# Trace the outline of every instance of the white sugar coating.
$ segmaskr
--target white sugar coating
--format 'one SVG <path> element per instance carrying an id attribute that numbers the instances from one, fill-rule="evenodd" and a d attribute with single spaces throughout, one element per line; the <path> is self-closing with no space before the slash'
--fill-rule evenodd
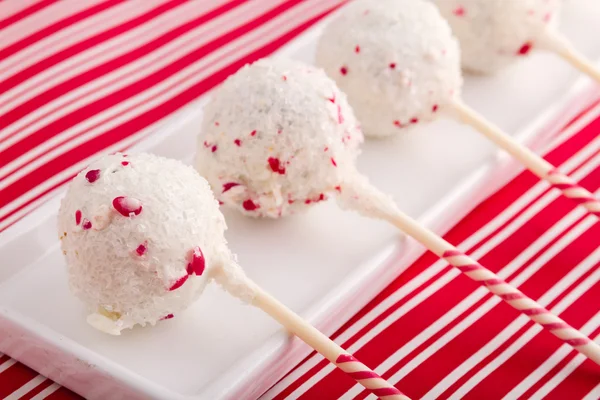
<path id="1" fill-rule="evenodd" d="M 467 70 L 480 73 L 494 73 L 530 53 L 530 50 L 543 45 L 545 34 L 548 29 L 553 29 L 558 20 L 560 5 L 560 0 L 435 0 L 442 14 L 449 22 L 454 33 L 460 41 L 463 67 Z"/>
<path id="2" fill-rule="evenodd" d="M 432 120 L 451 101 L 460 95 L 462 80 L 460 68 L 460 49 L 446 21 L 442 18 L 434 5 L 422 0 L 358 0 L 344 7 L 339 14 L 325 29 L 319 41 L 317 51 L 317 63 L 337 82 L 340 89 L 346 93 L 366 135 L 383 137 L 393 135 L 419 123 Z"/>
<path id="3" fill-rule="evenodd" d="M 329 197 L 354 167 L 359 145 L 363 139 L 362 132 L 345 96 L 322 70 L 299 62 L 281 58 L 260 60 L 244 67 L 225 81 L 214 93 L 210 102 L 205 109 L 196 162 L 198 170 L 209 181 L 217 198 L 224 203 L 250 216 L 280 217 L 304 209 Z"/>
<path id="4" fill-rule="evenodd" d="M 138 324 L 153 324 L 165 317 L 175 316 L 198 298 L 216 267 L 223 263 L 229 255 L 224 237 L 226 226 L 222 215 L 206 181 L 192 168 L 177 161 L 146 154 L 126 156 L 119 154 L 104 157 L 77 175 L 71 183 L 59 211 L 58 226 L 62 250 L 66 257 L 70 287 L 73 293 L 89 306 L 91 313 L 88 322 L 97 328 L 114 334 Z M 195 268 L 201 265 L 200 258 L 192 254 L 198 247 L 205 258 L 205 271 L 195 269 L 193 273 L 188 272 L 188 264 Z M 123 195 L 123 205 L 130 207 L 130 216 L 124 216 L 112 202 Z M 183 277 L 185 283 L 171 291 Z"/>

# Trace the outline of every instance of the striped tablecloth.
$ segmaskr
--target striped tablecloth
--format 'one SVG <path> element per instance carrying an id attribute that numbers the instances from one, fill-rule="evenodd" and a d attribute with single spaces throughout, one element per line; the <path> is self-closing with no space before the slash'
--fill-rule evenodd
<path id="1" fill-rule="evenodd" d="M 243 64 L 271 53 L 338 6 L 343 0 L 125 0 L 6 0 L 0 2 L 0 231 L 6 229 L 45 201 L 99 153 L 112 152 L 130 147 L 157 129 L 167 117 L 220 82 Z M 468 398 L 477 399 L 515 398 L 600 399 L 600 368 L 582 357 L 468 280 L 427 252 L 421 258 L 334 335 L 337 340 L 413 398 Z M 464 250 L 593 337 L 600 333 L 600 252 L 598 248 L 600 223 L 528 173 L 522 173 L 475 209 L 449 232 L 446 238 Z M 562 132 L 546 158 L 576 176 L 591 191 L 600 187 L 600 109 L 593 108 Z M 368 397 L 349 379 L 313 354 L 263 396 L 269 398 L 335 399 Z M 0 398 L 75 399 L 74 394 L 6 356 L 0 356 Z"/>

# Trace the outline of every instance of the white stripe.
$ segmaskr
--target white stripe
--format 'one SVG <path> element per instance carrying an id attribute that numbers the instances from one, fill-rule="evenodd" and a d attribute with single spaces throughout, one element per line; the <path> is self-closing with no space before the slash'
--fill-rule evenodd
<path id="1" fill-rule="evenodd" d="M 3 399 L 6 400 L 17 400 L 35 388 L 47 379 L 41 375 L 37 375 L 32 379 L 24 385 L 19 388 Z"/>
<path id="2" fill-rule="evenodd" d="M 496 234 L 473 253 L 474 260 L 480 258 L 504 241 L 525 224 L 534 216 L 560 195 L 560 191 L 552 190 L 547 193 L 501 231 Z M 544 182 L 539 182 L 523 196 L 492 221 L 462 243 L 459 247 L 464 250 L 473 246 L 493 232 L 514 214 L 507 215 L 512 209 L 517 208 L 515 213 L 541 193 L 548 185 Z M 415 307 L 432 294 L 428 292 L 425 298 L 420 293 L 400 307 L 359 339 L 349 348 L 350 353 L 354 353 L 407 312 Z M 390 296 L 396 300 L 393 304 L 412 292 L 412 287 L 406 288 L 411 284 L 418 287 L 432 276 L 441 271 L 448 264 L 443 260 L 439 260 L 402 287 L 396 292 Z M 293 395 L 300 395 L 311 387 L 334 369 L 329 365 L 327 365 L 294 391 Z M 461 273 L 457 269 L 452 269 L 434 283 L 435 287 L 434 293 Z M 586 148 L 565 164 L 569 166 L 585 160 L 589 149 Z M 596 166 L 590 162 L 573 174 L 576 178 L 587 175 Z M 378 306 L 364 317 L 369 317 L 369 320 L 375 319 L 383 310 Z M 337 340 L 341 343 L 351 337 L 345 333 Z M 437 329 L 433 324 L 425 332 Z M 349 329 L 361 329 L 356 324 Z M 365 321 L 364 326 L 361 318 L 360 322 L 364 327 L 369 321 Z M 525 203 L 521 206 L 516 206 L 521 203 Z"/>
<path id="3" fill-rule="evenodd" d="M 431 266 L 376 305 L 373 309 L 348 328 L 336 339 L 337 343 L 341 344 L 354 336 L 383 312 L 410 293 L 434 275 L 432 272 L 433 266 Z M 497 229 L 521 210 L 547 187 L 541 182 L 530 189 L 514 202 L 510 206 L 480 229 L 467 238 L 459 247 L 467 251 Z M 266 399 L 272 399 L 288 387 L 320 362 L 321 358 L 316 356 L 312 356 L 289 374 L 262 396 Z M 548 146 L 544 149 L 543 154 L 560 145 L 579 131 L 597 117 L 600 112 L 600 105 L 591 110 L 566 129 Z M 569 172 L 592 154 L 586 146 L 575 154 L 561 166 L 561 170 Z M 438 268 L 435 273 L 439 272 Z"/>
<path id="4" fill-rule="evenodd" d="M 204 3 L 208 0 L 198 0 L 193 8 L 194 3 L 186 3 L 160 15 L 132 29 L 126 31 L 70 57 L 54 65 L 27 79 L 3 94 L 5 100 L 0 103 L 0 114 L 7 112 L 51 88 L 56 86 L 72 78 L 77 74 L 91 69 L 145 44 L 177 26 L 180 26 L 199 16 L 206 7 Z M 125 21 L 138 16 L 116 8 L 107 10 L 117 14 L 111 18 L 107 18 L 111 25 L 107 27 L 105 22 L 90 18 L 89 22 L 100 26 L 96 29 L 105 31 Z M 34 119 L 29 117 L 19 124 L 15 123 L 6 128 L 12 128 L 3 133 L 1 137 L 5 137 L 17 130 Z M 72 35 L 68 38 L 73 42 L 79 42 L 84 41 L 76 35 Z M 142 8 L 136 11 L 141 15 L 148 10 Z M 49 47 L 48 51 L 57 52 L 55 47 Z M 24 67 L 18 66 L 20 71 Z M 35 116 L 42 114 L 36 112 Z M 127 6 L 131 3 L 123 3 Z"/>
<path id="5" fill-rule="evenodd" d="M 31 400 L 42 400 L 48 397 L 49 396 L 61 387 L 61 386 L 56 383 L 53 383 L 45 389 L 32 398 Z"/>
<path id="6" fill-rule="evenodd" d="M 91 1 L 71 1 L 69 6 L 65 6 L 65 2 L 61 1 L 46 7 L 23 19 L 7 27 L 3 32 L 3 47 L 8 46 L 40 30 L 45 28 L 61 19 L 93 6 L 102 0 L 93 0 Z M 10 58 L 0 61 L 0 70 L 2 70 Z"/>
<path id="7" fill-rule="evenodd" d="M 0 364 L 0 373 L 4 372 L 6 370 L 16 363 L 16 361 L 12 358 Z"/>
<path id="8" fill-rule="evenodd" d="M 286 32 L 305 22 L 312 14 L 316 15 L 329 8 L 331 4 L 311 4 L 311 2 L 305 2 L 300 5 L 289 10 L 277 18 L 273 19 L 234 42 L 229 43 L 224 47 L 199 61 L 167 80 L 145 92 L 152 94 L 153 92 L 160 93 L 160 97 L 151 101 L 151 104 L 160 104 L 160 102 L 171 98 L 191 85 L 220 70 L 234 61 L 272 41 Z M 60 174 L 38 186 L 0 210 L 0 215 L 5 215 L 54 185 L 70 175 Z M 185 86 L 181 84 L 166 91 L 162 88 L 185 74 L 189 75 L 183 79 L 189 79 Z M 200 74 L 194 70 L 199 65 L 205 64 L 211 60 L 210 69 Z M 132 112 L 138 111 L 136 115 L 148 108 L 148 102 L 142 107 L 136 107 Z M 66 145 L 70 148 L 84 139 L 79 138 Z M 85 140 L 97 132 L 86 133 Z M 231 55 L 225 52 L 231 52 L 230 47 L 235 47 L 235 51 Z M 115 126 L 111 119 L 109 126 Z M 282 30 L 282 25 L 289 29 Z M 107 129 L 104 125 L 103 132 Z M 291 20 L 293 16 L 297 20 Z M 118 106 L 123 108 L 122 103 Z"/>
<path id="9" fill-rule="evenodd" d="M 40 0 L 23 0 L 19 1 L 0 1 L 0 19 L 4 20 L 9 18 Z M 6 47 L 10 42 L 10 38 L 5 37 L 3 34 L 0 38 L 0 48 Z"/>
<path id="10" fill-rule="evenodd" d="M 0 136 L 4 141 L 0 142 L 0 151 L 4 150 L 20 140 L 41 129 L 46 125 L 90 103 L 116 91 L 168 65 L 190 51 L 228 31 L 234 25 L 244 18 L 244 12 L 251 13 L 247 8 L 254 7 L 256 3 L 247 3 L 192 30 L 176 39 L 121 67 L 87 83 L 46 104 L 5 128 Z M 58 80 L 44 77 L 45 86 L 49 88 L 59 84 L 59 81 L 89 70 L 95 65 L 115 58 L 119 55 L 140 47 L 160 35 L 197 17 L 193 10 L 197 10 L 198 3 L 186 3 L 189 7 L 194 6 L 190 11 L 186 8 L 177 11 L 184 14 L 181 16 L 168 14 L 169 20 L 157 19 L 157 27 L 154 23 L 140 27 L 144 31 L 135 30 L 135 37 L 128 35 L 119 38 L 114 52 L 105 51 L 104 46 L 98 46 L 89 58 L 91 63 L 85 63 L 66 70 Z M 4 167 L 0 173 L 0 177 L 13 168 L 15 160 L 12 168 Z M 78 63 L 77 57 L 68 60 L 69 66 Z M 37 122 L 35 119 L 45 116 Z M 217 5 L 226 1 L 220 0 Z M 187 43 L 187 47 L 180 46 Z"/>
<path id="11" fill-rule="evenodd" d="M 505 350 L 482 368 L 450 396 L 455 399 L 459 399 L 471 390 L 490 374 L 516 353 L 544 328 L 537 324 L 530 328 Z M 461 377 L 504 343 L 521 328 L 526 325 L 529 320 L 526 316 L 521 316 L 515 320 L 503 331 L 476 353 L 468 360 L 463 363 L 465 370 L 454 374 L 457 379 Z M 545 307 L 584 274 L 594 267 L 600 260 L 600 251 L 596 250 L 558 282 L 538 300 L 541 305 Z M 584 293 L 597 282 L 600 276 L 600 269 L 597 269 L 593 274 L 582 282 L 549 311 L 559 315 L 572 304 Z M 429 392 L 430 398 L 435 393 L 441 393 L 454 382 L 447 381 L 443 387 L 436 387 Z M 591 216 L 584 221 L 587 229 L 597 221 L 595 216 Z M 576 229 L 581 231 L 583 222 Z"/>
<path id="12" fill-rule="evenodd" d="M 554 389 L 563 381 L 580 365 L 587 359 L 582 354 L 578 354 L 565 366 L 555 375 L 531 396 L 531 399 L 542 399 Z M 588 334 L 597 329 L 600 325 L 600 311 L 590 320 L 586 324 L 581 330 Z M 597 342 L 600 336 L 596 336 L 595 341 Z"/>
<path id="13" fill-rule="evenodd" d="M 450 324 L 467 310 L 487 295 L 488 291 L 484 288 L 478 288 L 452 309 L 388 358 L 375 369 L 377 373 L 381 374 L 398 364 L 405 357 L 442 329 Z M 494 296 L 488 300 L 406 364 L 387 380 L 393 383 L 398 382 L 445 345 L 458 336 L 489 311 L 501 302 L 500 298 Z M 497 273 L 500 278 L 505 278 L 511 275 L 526 263 L 537 253 L 583 215 L 585 211 L 578 208 L 562 219 L 521 253 L 513 261 Z M 570 244 L 594 223 L 596 218 L 592 216 L 586 223 L 582 223 L 554 244 L 540 257 L 530 264 L 510 282 L 514 286 L 520 286 L 545 265 L 550 260 Z M 435 388 L 436 393 L 441 393 L 461 376 L 468 371 L 469 360 L 483 358 L 501 344 L 496 340 L 487 344 L 439 383 Z M 539 301 L 547 301 L 545 297 L 557 296 L 561 292 L 555 293 L 561 287 L 557 284 L 554 288 Z M 351 398 L 363 389 L 354 385 L 344 398 Z M 518 328 L 511 328 L 507 331 L 514 334 Z M 522 323 L 526 323 L 529 319 L 525 317 Z M 504 339 L 507 337 L 498 335 Z"/>
<path id="14" fill-rule="evenodd" d="M 69 47 L 74 44 L 82 41 L 111 28 L 146 11 L 146 7 L 152 6 L 152 2 L 145 4 L 137 4 L 133 1 L 116 5 L 47 36 L 15 53 L 0 62 L 0 81 Z M 95 5 L 80 1 L 76 4 L 86 9 Z M 71 14 L 69 7 L 65 7 L 63 2 L 61 8 Z M 57 19 L 51 19 L 45 16 L 50 21 L 54 23 Z M 10 92 L 5 92 L 7 99 Z"/>

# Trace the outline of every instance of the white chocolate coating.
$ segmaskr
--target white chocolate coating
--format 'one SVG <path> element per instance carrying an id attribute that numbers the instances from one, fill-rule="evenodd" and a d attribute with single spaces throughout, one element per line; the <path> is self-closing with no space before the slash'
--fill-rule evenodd
<path id="1" fill-rule="evenodd" d="M 344 7 L 339 14 L 325 29 L 318 44 L 317 62 L 347 95 L 366 135 L 383 137 L 393 135 L 419 123 L 432 120 L 453 99 L 459 96 L 462 84 L 459 47 L 448 26 L 434 5 L 422 0 L 357 0 Z"/>
<path id="2" fill-rule="evenodd" d="M 543 45 L 545 32 L 549 29 L 553 29 L 558 20 L 560 5 L 560 0 L 435 0 L 443 16 L 447 19 L 451 26 L 454 34 L 459 39 L 462 52 L 462 65 L 466 70 L 479 73 L 494 73 L 529 54 L 531 50 Z"/>
<path id="3" fill-rule="evenodd" d="M 104 157 L 80 173 L 71 183 L 59 210 L 58 225 L 62 249 L 66 257 L 70 286 L 73 293 L 89 306 L 91 313 L 87 321 L 97 328 L 111 334 L 119 334 L 121 330 L 136 325 L 154 324 L 159 320 L 176 315 L 199 297 L 216 268 L 230 257 L 224 237 L 225 223 L 207 183 L 194 169 L 177 161 L 146 154 L 126 156 L 119 154 Z"/>
<path id="4" fill-rule="evenodd" d="M 213 94 L 210 102 L 205 109 L 196 162 L 198 170 L 207 178 L 219 200 L 249 216 L 279 217 L 302 210 L 329 197 L 354 167 L 359 145 L 364 138 L 345 96 L 323 71 L 296 61 L 277 58 L 260 60 L 244 67 L 225 81 Z"/>

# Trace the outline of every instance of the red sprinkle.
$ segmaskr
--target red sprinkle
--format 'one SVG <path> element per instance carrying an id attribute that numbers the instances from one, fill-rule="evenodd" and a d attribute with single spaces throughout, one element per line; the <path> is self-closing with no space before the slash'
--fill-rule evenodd
<path id="1" fill-rule="evenodd" d="M 325 196 L 322 192 L 319 196 L 319 198 L 315 201 L 322 201 L 326 200 Z"/>
<path id="2" fill-rule="evenodd" d="M 123 161 L 120 163 L 124 166 L 126 166 L 130 164 L 128 161 Z"/>
<path id="3" fill-rule="evenodd" d="M 520 55 L 525 55 L 529 53 L 532 48 L 532 43 L 530 42 L 528 42 L 524 44 L 523 45 L 518 51 L 517 54 Z"/>
<path id="4" fill-rule="evenodd" d="M 82 226 L 84 230 L 88 230 L 92 228 L 92 226 L 91 222 L 87 219 L 84 218 L 83 221 Z"/>
<path id="5" fill-rule="evenodd" d="M 235 139 L 234 142 L 239 148 L 241 145 L 241 140 L 239 139 Z"/>
<path id="6" fill-rule="evenodd" d="M 143 242 L 145 243 L 139 245 L 136 249 L 136 253 L 140 256 L 142 256 L 146 253 L 147 249 L 147 242 Z"/>
<path id="7" fill-rule="evenodd" d="M 389 66 L 391 69 L 395 69 L 396 67 L 396 63 L 390 63 Z"/>
<path id="8" fill-rule="evenodd" d="M 206 141 L 203 142 L 203 143 L 206 148 L 210 147 L 210 144 Z"/>
<path id="9" fill-rule="evenodd" d="M 217 126 L 219 126 L 220 125 L 218 121 L 215 121 L 214 125 Z"/>
<path id="10" fill-rule="evenodd" d="M 305 204 L 310 204 L 313 202 L 309 199 L 306 199 L 305 202 Z"/>
<path id="11" fill-rule="evenodd" d="M 343 75 L 346 75 L 348 72 L 348 68 L 346 66 L 342 66 L 340 69 L 340 73 Z"/>
<path id="12" fill-rule="evenodd" d="M 187 266 L 187 271 L 189 275 L 194 274 L 198 276 L 202 275 L 205 269 L 205 259 L 200 247 L 196 246 L 192 251 L 191 261 Z"/>
<path id="13" fill-rule="evenodd" d="M 212 151 L 213 153 L 217 151 L 218 148 L 217 145 L 213 145 L 211 149 L 211 153 Z"/>
<path id="14" fill-rule="evenodd" d="M 335 189 L 336 190 L 341 193 L 342 189 L 341 191 L 341 186 L 336 186 Z"/>
<path id="15" fill-rule="evenodd" d="M 329 149 L 330 148 L 326 146 L 324 149 L 324 150 L 326 153 Z"/>
<path id="16" fill-rule="evenodd" d="M 282 78 L 284 81 L 287 81 L 287 76 L 283 75 Z"/>
<path id="17" fill-rule="evenodd" d="M 230 182 L 223 184 L 223 188 L 222 193 L 224 193 L 231 189 L 231 188 L 241 185 L 238 183 L 233 182 Z"/>
<path id="18" fill-rule="evenodd" d="M 142 212 L 142 206 L 140 201 L 136 199 L 123 196 L 119 196 L 114 199 L 112 203 L 115 210 L 125 217 L 131 216 L 131 214 L 138 215 Z"/>
<path id="19" fill-rule="evenodd" d="M 411 124 L 415 124 L 419 122 L 418 118 L 412 118 L 410 121 Z"/>
<path id="20" fill-rule="evenodd" d="M 333 165 L 333 166 L 337 167 L 337 164 L 334 158 L 332 156 L 331 161 Z"/>
<path id="21" fill-rule="evenodd" d="M 225 205 L 223 204 L 225 203 L 220 200 L 218 200 L 219 205 Z"/>
<path id="22" fill-rule="evenodd" d="M 455 15 L 461 17 L 465 15 L 465 11 L 464 7 L 460 6 L 453 11 L 454 16 Z"/>
<path id="23" fill-rule="evenodd" d="M 98 169 L 94 170 L 91 170 L 87 172 L 85 176 L 86 180 L 90 183 L 92 183 L 99 179 L 100 175 L 100 170 Z"/>
<path id="24" fill-rule="evenodd" d="M 76 226 L 77 225 L 79 225 L 81 223 L 82 213 L 80 210 L 77 210 L 75 213 Z"/>
<path id="25" fill-rule="evenodd" d="M 277 132 L 277 134 L 281 134 L 282 133 L 282 129 L 278 129 Z"/>
<path id="26" fill-rule="evenodd" d="M 358 53 L 360 52 L 360 46 L 357 45 L 355 48 L 355 52 Z"/>
<path id="27" fill-rule="evenodd" d="M 286 173 L 285 167 L 283 166 L 278 158 L 270 157 L 268 160 L 269 165 L 272 171 L 278 173 L 282 175 Z"/>
<path id="28" fill-rule="evenodd" d="M 433 104 L 432 111 L 432 112 L 436 112 L 438 110 L 438 106 L 436 103 L 434 106 Z"/>
<path id="29" fill-rule="evenodd" d="M 254 130 L 250 133 L 251 136 L 255 136 L 257 132 L 258 131 Z"/>
<path id="30" fill-rule="evenodd" d="M 175 282 L 169 289 L 169 291 L 173 291 L 181 287 L 187 280 L 189 276 L 190 275 L 184 275 Z"/>
<path id="31" fill-rule="evenodd" d="M 288 204 L 292 204 L 296 201 L 290 199 L 289 201 L 288 199 Z"/>
<path id="32" fill-rule="evenodd" d="M 394 125 L 400 128 L 401 126 L 402 128 L 402 125 L 400 121 L 399 120 L 395 120 L 394 123 Z"/>
<path id="33" fill-rule="evenodd" d="M 175 316 L 172 314 L 167 314 L 167 315 L 161 318 L 160 320 L 166 320 L 171 319 Z"/>
<path id="34" fill-rule="evenodd" d="M 339 124 L 341 124 L 345 121 L 344 120 L 342 113 L 341 107 L 338 103 L 337 108 L 338 116 L 338 120 Z"/>
<path id="35" fill-rule="evenodd" d="M 244 209 L 248 211 L 253 211 L 259 208 L 259 206 L 250 199 L 247 200 L 242 203 Z"/>

